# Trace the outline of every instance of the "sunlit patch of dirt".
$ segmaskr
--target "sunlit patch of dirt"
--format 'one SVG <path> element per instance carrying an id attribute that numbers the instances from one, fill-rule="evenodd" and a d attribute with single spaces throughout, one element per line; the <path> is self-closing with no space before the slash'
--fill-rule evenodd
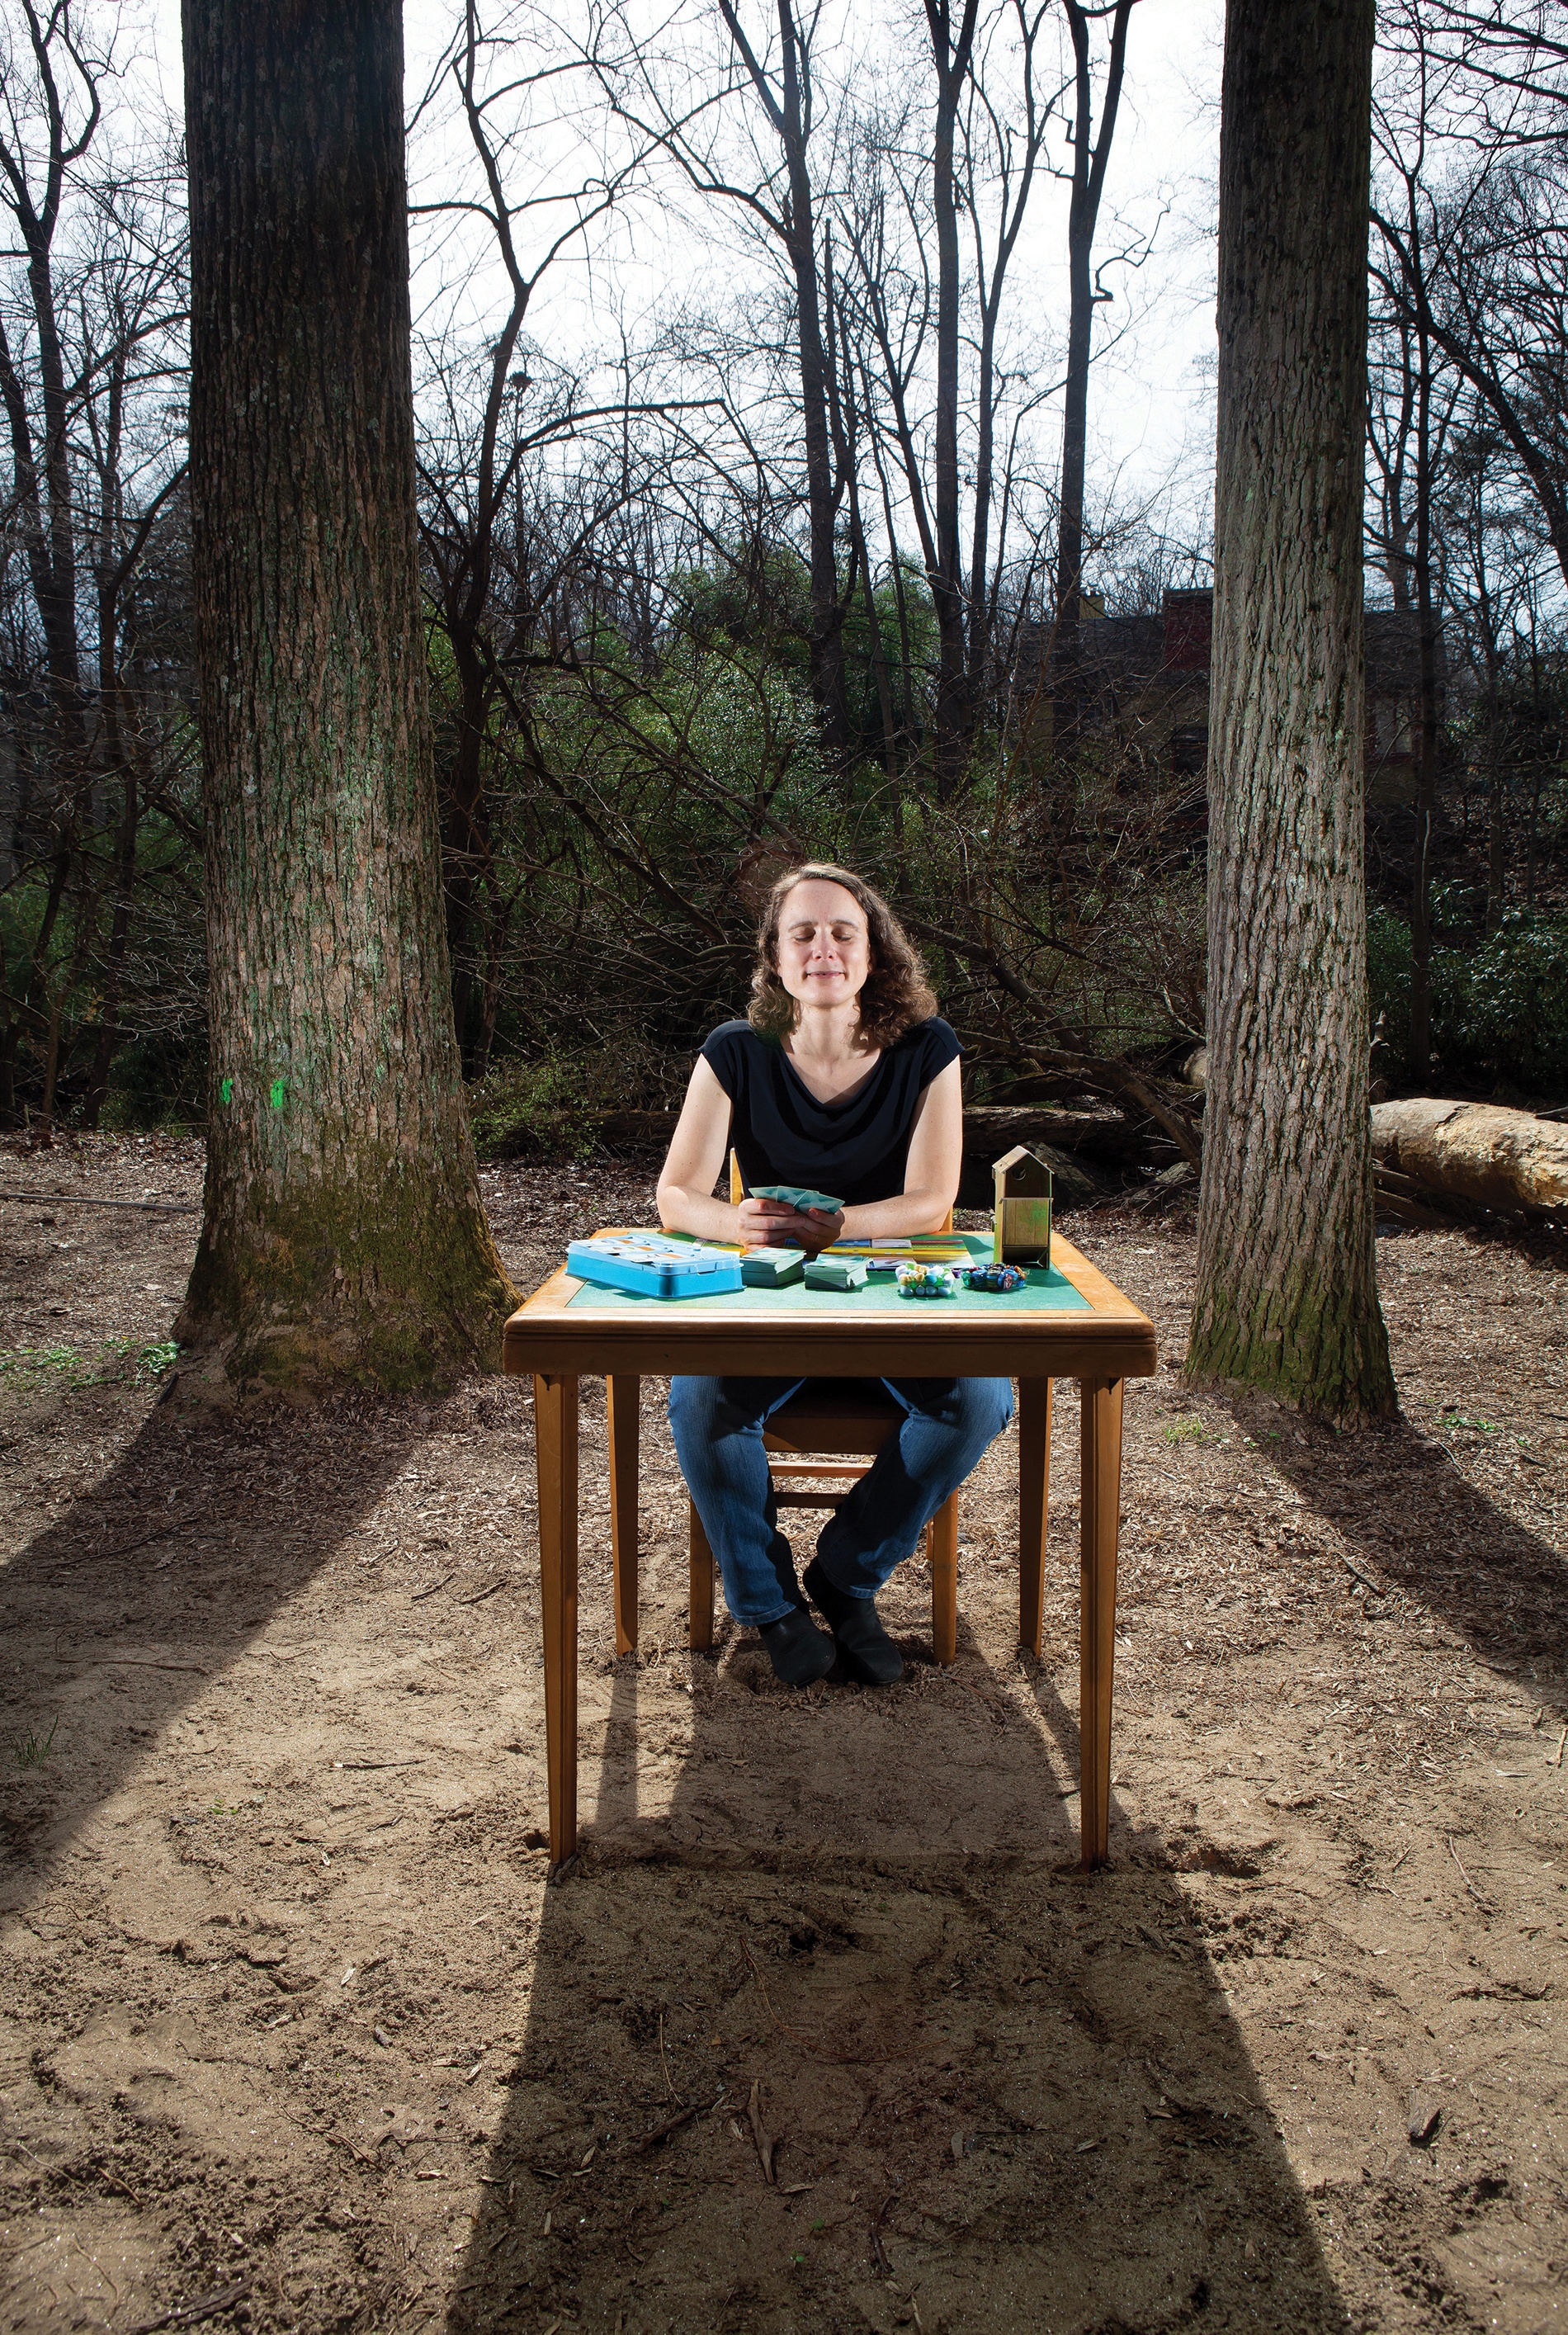
<path id="1" fill-rule="evenodd" d="M 1191 1228 L 1108 1209 L 1067 1229 L 1157 1322 L 1161 1371 L 1128 1390 L 1111 1873 L 1077 1872 L 1077 1439 L 1071 1388 L 1058 1401 L 1045 1661 L 1018 1653 L 1013 1439 L 993 1450 L 962 1499 L 960 1660 L 931 1663 L 928 1577 L 913 1563 L 886 1598 L 911 1669 L 896 1692 L 777 1691 L 757 1646 L 724 1623 L 711 1661 L 685 1652 L 686 1510 L 653 1383 L 644 1390 L 641 1650 L 613 1659 L 602 1387 L 584 1386 L 582 1793 L 587 1845 L 576 1875 L 547 1888 L 531 1421 L 525 1387 L 479 1381 L 437 1403 L 343 1401 L 312 1413 L 220 1419 L 157 1400 L 198 1217 L 198 1148 L 123 1137 L 1 1160 L 0 1261 L 0 1439 L 5 1470 L 0 2135 L 5 2327 L 126 2329 L 199 2304 L 219 2328 L 492 2330 L 1049 2330 L 1550 2328 L 1563 2318 L 1568 1613 L 1568 1314 L 1556 1256 L 1465 1234 L 1389 1233 L 1378 1247 L 1406 1415 L 1389 1429 L 1339 1437 L 1262 1403 L 1194 1392 L 1178 1377 L 1194 1265 Z M 647 1173 L 592 1166 L 486 1171 L 486 1195 L 509 1269 L 531 1286 L 581 1229 L 651 1219 Z"/>

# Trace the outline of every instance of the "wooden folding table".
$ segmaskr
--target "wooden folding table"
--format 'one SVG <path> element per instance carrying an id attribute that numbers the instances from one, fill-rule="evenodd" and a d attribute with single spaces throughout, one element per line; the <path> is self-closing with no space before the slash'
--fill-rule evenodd
<path id="1" fill-rule="evenodd" d="M 577 1545 L 577 1378 L 603 1374 L 607 1383 L 617 1651 L 636 1644 L 639 1379 L 649 1374 L 866 1377 L 1009 1376 L 1019 1381 L 1021 1641 L 1040 1653 L 1052 1380 L 1070 1377 L 1081 1382 L 1080 1841 L 1085 1867 L 1107 1861 L 1123 1381 L 1157 1369 L 1153 1324 L 1060 1235 L 1054 1235 L 1050 1275 L 1031 1272 L 1029 1289 L 1013 1294 L 922 1302 L 901 1299 L 886 1283 L 853 1293 L 747 1289 L 731 1295 L 665 1301 L 595 1288 L 558 1268 L 505 1324 L 504 1370 L 534 1376 L 544 1642 L 550 1860 L 558 1867 L 576 1848 Z"/>

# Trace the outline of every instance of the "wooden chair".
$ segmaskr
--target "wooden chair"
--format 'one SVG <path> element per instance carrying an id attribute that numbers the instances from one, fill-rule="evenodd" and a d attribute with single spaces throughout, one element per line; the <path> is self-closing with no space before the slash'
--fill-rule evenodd
<path id="1" fill-rule="evenodd" d="M 771 1416 L 763 1433 L 778 1508 L 836 1508 L 868 1468 L 885 1443 L 896 1435 L 905 1414 L 875 1381 L 827 1379 L 816 1381 Z M 936 1661 L 945 1666 L 956 1659 L 958 1494 L 954 1491 L 927 1525 L 924 1543 L 932 1574 L 933 1636 Z M 711 1648 L 716 1564 L 694 1504 L 690 1505 L 690 1646 L 696 1652 Z M 731 1199 L 737 1206 L 745 1191 L 733 1150 L 730 1158 Z M 835 1484 L 832 1489 L 808 1488 L 812 1478 Z M 952 1209 L 941 1229 L 952 1231 Z"/>

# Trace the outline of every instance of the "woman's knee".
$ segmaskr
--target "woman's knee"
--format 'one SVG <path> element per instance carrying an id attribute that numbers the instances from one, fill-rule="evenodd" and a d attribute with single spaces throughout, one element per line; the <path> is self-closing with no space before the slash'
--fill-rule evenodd
<path id="1" fill-rule="evenodd" d="M 892 1382 L 904 1400 L 928 1420 L 949 1430 L 978 1456 L 1008 1425 L 1013 1410 L 1011 1381 L 999 1378 L 965 1378 L 944 1381 L 907 1381 Z"/>
<path id="2" fill-rule="evenodd" d="M 719 1379 L 695 1376 L 673 1376 L 669 1382 L 668 1416 L 678 1443 L 686 1435 L 704 1440 L 711 1432 L 722 1382 Z"/>
<path id="3" fill-rule="evenodd" d="M 688 1438 L 692 1445 L 705 1445 L 723 1436 L 757 1428 L 776 1399 L 780 1381 L 770 1380 L 715 1377 L 677 1376 L 670 1380 L 668 1413 L 678 1450 Z"/>
<path id="4" fill-rule="evenodd" d="M 1012 1381 L 1005 1378 L 962 1379 L 955 1383 L 959 1399 L 958 1423 L 982 1449 L 986 1447 L 1007 1428 L 1013 1412 Z"/>

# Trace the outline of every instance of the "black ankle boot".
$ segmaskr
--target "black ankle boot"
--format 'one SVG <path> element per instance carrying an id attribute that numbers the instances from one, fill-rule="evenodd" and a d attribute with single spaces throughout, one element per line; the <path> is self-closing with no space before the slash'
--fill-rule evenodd
<path id="1" fill-rule="evenodd" d="M 775 1622 L 761 1626 L 760 1633 L 770 1659 L 775 1674 L 785 1685 L 806 1686 L 822 1678 L 831 1667 L 836 1654 L 833 1642 L 816 1628 L 804 1606 L 797 1606 Z"/>
<path id="2" fill-rule="evenodd" d="M 803 1586 L 829 1623 L 837 1650 L 849 1673 L 866 1684 L 891 1685 L 903 1675 L 903 1659 L 877 1616 L 873 1599 L 855 1596 L 837 1587 L 827 1576 L 819 1558 L 815 1556 L 803 1575 Z"/>

